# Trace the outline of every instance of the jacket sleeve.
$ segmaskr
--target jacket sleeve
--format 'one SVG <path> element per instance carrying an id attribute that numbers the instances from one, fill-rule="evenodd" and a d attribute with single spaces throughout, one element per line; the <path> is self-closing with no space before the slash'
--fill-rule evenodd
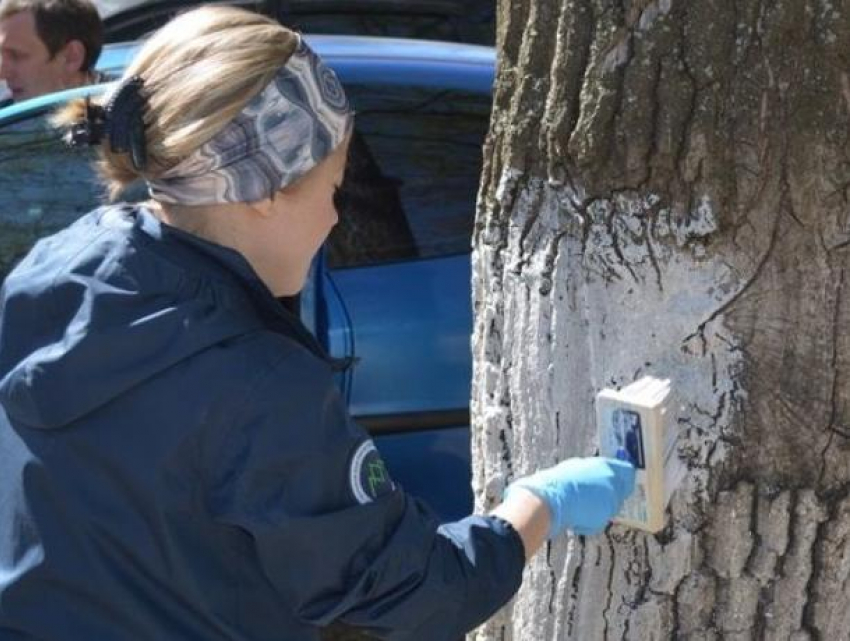
<path id="1" fill-rule="evenodd" d="M 494 517 L 473 516 L 441 527 L 429 509 L 391 482 L 367 434 L 351 421 L 325 364 L 307 354 L 294 353 L 275 364 L 259 383 L 220 443 L 210 479 L 209 507 L 217 521 L 249 533 L 264 573 L 286 606 L 307 623 L 323 626 L 337 620 L 369 629 L 372 633 L 387 639 L 455 639 L 488 618 L 516 592 L 521 581 L 525 553 L 519 536 L 507 522 Z"/>

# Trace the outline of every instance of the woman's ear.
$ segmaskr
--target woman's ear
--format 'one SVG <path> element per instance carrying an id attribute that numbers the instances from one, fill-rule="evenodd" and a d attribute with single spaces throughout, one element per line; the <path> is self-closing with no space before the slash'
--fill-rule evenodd
<path id="1" fill-rule="evenodd" d="M 261 217 L 266 218 L 271 217 L 274 213 L 274 202 L 270 197 L 265 199 L 246 203 L 247 207 L 255 214 Z"/>

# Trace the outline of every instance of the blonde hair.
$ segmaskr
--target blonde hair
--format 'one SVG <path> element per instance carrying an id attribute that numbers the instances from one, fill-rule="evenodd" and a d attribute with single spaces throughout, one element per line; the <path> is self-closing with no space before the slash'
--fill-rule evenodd
<path id="1" fill-rule="evenodd" d="M 278 69 L 286 63 L 298 45 L 299 35 L 271 19 L 242 9 L 216 6 L 207 6 L 181 14 L 157 31 L 143 46 L 125 72 L 124 77 L 141 76 L 148 105 L 144 117 L 148 164 L 144 173 L 135 169 L 128 154 L 112 152 L 107 141 L 101 144 L 99 170 L 107 186 L 110 199 L 114 200 L 124 188 L 137 179 L 153 177 L 174 166 L 208 141 L 239 113 L 249 101 L 269 83 Z M 86 104 L 83 99 L 70 103 L 53 117 L 54 125 L 69 126 L 85 118 Z"/>

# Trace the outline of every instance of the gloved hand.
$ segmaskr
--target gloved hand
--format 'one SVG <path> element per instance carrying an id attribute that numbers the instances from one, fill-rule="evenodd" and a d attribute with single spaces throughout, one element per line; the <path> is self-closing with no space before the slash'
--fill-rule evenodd
<path id="1" fill-rule="evenodd" d="M 505 493 L 506 498 L 517 488 L 523 488 L 535 494 L 550 508 L 551 523 L 548 538 L 552 539 L 560 535 L 568 528 L 577 534 L 590 535 L 599 533 L 619 511 L 624 501 L 634 491 L 635 467 L 627 461 L 598 457 L 567 459 L 554 466 L 519 479 L 510 484 Z"/>

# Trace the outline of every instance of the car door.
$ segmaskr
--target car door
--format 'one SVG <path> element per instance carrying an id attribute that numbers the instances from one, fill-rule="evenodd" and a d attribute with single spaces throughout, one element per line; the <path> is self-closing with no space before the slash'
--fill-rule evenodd
<path id="1" fill-rule="evenodd" d="M 437 83 L 417 84 L 408 80 L 400 83 L 348 82 L 346 89 L 357 113 L 338 225 L 329 239 L 325 257 L 329 286 L 339 296 L 343 317 L 329 324 L 331 342 L 342 357 L 349 349 L 355 359 L 345 376 L 344 386 L 353 417 L 372 432 L 394 478 L 410 493 L 425 499 L 445 521 L 470 513 L 469 403 L 471 368 L 470 337 L 471 330 L 470 249 L 477 190 L 482 162 L 481 149 L 488 126 L 490 101 L 488 93 L 441 86 Z"/>

